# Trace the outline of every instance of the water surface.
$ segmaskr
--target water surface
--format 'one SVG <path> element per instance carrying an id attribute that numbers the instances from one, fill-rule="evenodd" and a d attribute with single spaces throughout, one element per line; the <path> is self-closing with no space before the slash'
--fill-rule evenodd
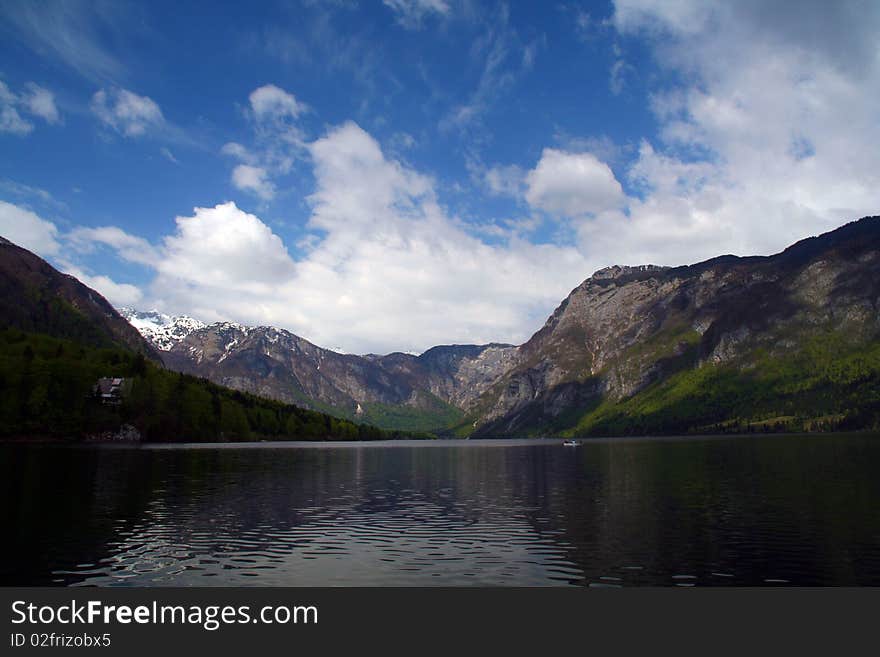
<path id="1" fill-rule="evenodd" d="M 0 506 L 4 528 L 0 581 L 4 585 L 527 585 L 627 586 L 636 585 L 880 585 L 880 435 L 839 435 L 585 441 L 581 447 L 563 447 L 559 441 L 462 441 L 378 443 L 262 443 L 243 445 L 170 445 L 130 448 L 0 446 L 0 480 L 6 488 Z"/>

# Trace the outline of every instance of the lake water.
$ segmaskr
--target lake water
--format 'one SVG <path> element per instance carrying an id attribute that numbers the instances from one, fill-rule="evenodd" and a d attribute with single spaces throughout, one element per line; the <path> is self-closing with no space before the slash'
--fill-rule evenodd
<path id="1" fill-rule="evenodd" d="M 635 585 L 880 585 L 880 434 L 584 441 L 581 447 L 565 447 L 558 441 L 462 441 L 385 443 L 281 444 L 131 447 L 0 447 L 0 480 L 6 491 L 0 504 L 4 529 L 0 583 L 7 585 L 504 585 L 630 586 Z"/>

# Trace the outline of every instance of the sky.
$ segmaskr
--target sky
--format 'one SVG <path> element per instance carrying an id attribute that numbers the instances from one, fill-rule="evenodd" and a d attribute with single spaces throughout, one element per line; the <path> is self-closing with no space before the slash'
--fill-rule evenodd
<path id="1" fill-rule="evenodd" d="M 55 2 L 0 2 L 0 233 L 98 290 L 115 305 L 287 329 L 319 345 L 353 353 L 419 352 L 437 344 L 503 342 L 519 344 L 535 332 L 568 293 L 597 269 L 614 264 L 687 264 L 723 254 L 769 254 L 880 209 L 880 2 L 621 0 L 610 2 L 478 2 L 471 0 L 302 0 L 298 2 Z"/>

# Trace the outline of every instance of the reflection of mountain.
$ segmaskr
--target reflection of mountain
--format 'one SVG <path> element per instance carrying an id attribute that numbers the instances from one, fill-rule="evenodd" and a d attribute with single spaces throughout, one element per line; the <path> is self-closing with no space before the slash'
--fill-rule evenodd
<path id="1" fill-rule="evenodd" d="M 866 464 L 880 465 L 880 448 L 875 436 L 798 438 L 591 442 L 574 451 L 557 445 L 378 446 L 295 449 L 254 447 L 245 449 L 23 450 L 2 453 L 0 475 L 13 492 L 0 502 L 6 527 L 13 528 L 0 578 L 4 584 L 49 584 L 55 577 L 67 583 L 187 585 L 468 584 L 763 584 L 765 579 L 783 578 L 797 584 L 880 584 L 880 521 L 876 513 L 880 491 Z M 49 476 L 59 483 L 53 496 L 41 492 Z"/>

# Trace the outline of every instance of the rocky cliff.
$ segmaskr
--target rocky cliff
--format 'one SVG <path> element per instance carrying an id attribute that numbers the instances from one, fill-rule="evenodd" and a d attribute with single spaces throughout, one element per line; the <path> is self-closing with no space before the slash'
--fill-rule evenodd
<path id="1" fill-rule="evenodd" d="M 880 333 L 877 296 L 880 291 L 880 218 L 869 217 L 824 235 L 804 240 L 774 256 L 741 258 L 728 255 L 686 267 L 614 267 L 598 272 L 574 289 L 531 340 L 519 348 L 518 361 L 477 401 L 470 419 L 477 435 L 501 435 L 566 431 L 588 433 L 613 414 L 614 405 L 627 401 L 626 411 L 632 412 L 636 399 L 651 389 L 658 413 L 676 392 L 670 389 L 664 403 L 663 382 L 684 380 L 689 376 L 728 376 L 728 385 L 742 387 L 744 395 L 761 383 L 761 377 L 809 351 L 817 341 L 837 352 L 825 355 L 829 368 L 851 353 L 864 353 L 869 362 Z M 735 416 L 722 412 L 701 414 L 704 419 L 732 422 Z M 823 374 L 804 362 L 802 384 Z M 785 391 L 779 389 L 778 417 L 786 417 Z"/>
<path id="2" fill-rule="evenodd" d="M 436 347 L 419 356 L 401 353 L 363 356 L 343 354 L 319 347 L 287 331 L 271 327 L 247 327 L 232 323 L 219 323 L 191 330 L 162 354 L 169 368 L 210 379 L 221 385 L 318 410 L 327 410 L 342 416 L 373 422 L 391 429 L 439 430 L 458 420 L 464 410 L 508 367 L 512 366 L 515 347 L 502 345 Z"/>

